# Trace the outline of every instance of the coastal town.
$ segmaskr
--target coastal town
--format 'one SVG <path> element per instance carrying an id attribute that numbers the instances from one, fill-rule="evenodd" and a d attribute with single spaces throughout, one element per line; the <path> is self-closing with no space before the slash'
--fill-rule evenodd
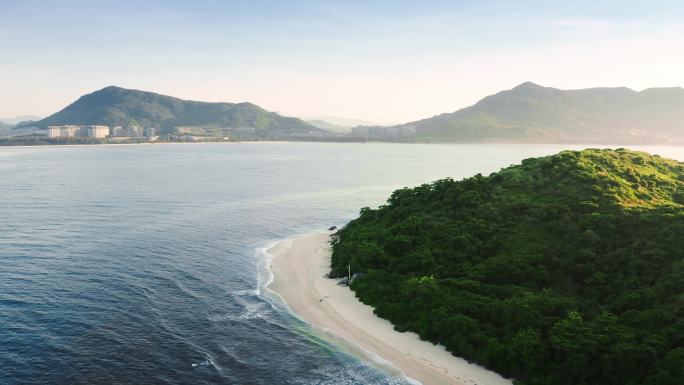
<path id="1" fill-rule="evenodd" d="M 180 126 L 163 133 L 155 127 L 143 127 L 135 125 L 127 126 L 85 125 L 62 125 L 58 126 L 48 126 L 46 136 L 49 140 L 62 141 L 73 141 L 86 140 L 105 141 L 116 143 L 133 141 L 138 142 L 142 141 L 153 142 L 157 141 L 178 142 L 221 141 L 233 141 L 258 140 L 257 133 L 255 127 L 243 127 L 211 128 L 192 126 Z"/>
<path id="2" fill-rule="evenodd" d="M 119 140 L 142 138 L 152 142 L 160 138 L 154 134 L 158 131 L 154 128 L 143 128 L 135 125 L 127 127 L 118 126 L 112 127 L 101 125 L 64 125 L 60 126 L 49 126 L 47 132 L 47 138 L 115 138 Z M 228 140 L 232 137 L 241 140 L 253 140 L 257 138 L 256 129 L 251 127 L 209 128 L 190 126 L 181 126 L 175 128 L 171 135 L 167 135 L 162 139 L 179 141 L 218 140 Z M 388 139 L 409 138 L 417 136 L 415 126 L 407 125 L 400 126 L 361 126 L 353 127 L 347 136 L 351 138 L 366 139 Z"/>
<path id="3" fill-rule="evenodd" d="M 143 138 L 147 140 L 153 141 L 158 138 L 155 134 L 155 128 L 142 128 L 138 126 L 123 127 L 117 126 L 112 128 L 102 125 L 63 125 L 61 126 L 49 126 L 47 132 L 47 138 L 98 138 L 102 139 L 107 137 L 128 139 L 133 138 Z"/>
<path id="4" fill-rule="evenodd" d="M 408 124 L 407 125 L 391 126 L 356 126 L 351 129 L 350 137 L 354 138 L 386 140 L 390 139 L 412 138 L 416 137 L 416 126 Z"/>
<path id="5" fill-rule="evenodd" d="M 161 129 L 154 127 L 145 127 L 137 124 L 112 126 L 97 124 L 67 124 L 65 125 L 49 125 L 46 130 L 32 129 L 27 132 L 20 129 L 16 135 L 0 136 L 0 145 L 25 144 L 77 144 L 179 142 L 229 142 L 271 140 L 296 140 L 357 142 L 370 141 L 410 141 L 416 138 L 417 128 L 412 125 L 388 126 L 362 126 L 350 127 L 348 132 L 331 132 L 321 128 L 316 131 L 300 132 L 277 132 L 273 130 L 260 130 L 251 126 L 220 127 L 190 126 L 178 126 L 170 128 Z"/>

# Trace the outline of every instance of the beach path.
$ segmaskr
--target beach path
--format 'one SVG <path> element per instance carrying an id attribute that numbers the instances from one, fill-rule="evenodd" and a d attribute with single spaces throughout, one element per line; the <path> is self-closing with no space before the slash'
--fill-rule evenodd
<path id="1" fill-rule="evenodd" d="M 268 288 L 278 294 L 292 311 L 302 319 L 320 329 L 326 335 L 334 337 L 332 342 L 345 341 L 366 359 L 385 363 L 380 365 L 397 375 L 401 374 L 424 385 L 512 385 L 512 381 L 484 368 L 454 356 L 442 347 L 422 340 L 414 333 L 396 331 L 390 322 L 376 316 L 371 307 L 360 302 L 348 287 L 338 285 L 335 280 L 324 277 L 330 270 L 330 232 L 319 232 L 305 235 L 298 238 L 278 243 L 268 251 L 273 257 L 269 267 L 275 277 Z"/>

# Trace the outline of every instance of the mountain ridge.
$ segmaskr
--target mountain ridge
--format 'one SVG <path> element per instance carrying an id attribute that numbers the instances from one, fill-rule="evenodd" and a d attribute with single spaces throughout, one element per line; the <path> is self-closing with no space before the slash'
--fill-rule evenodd
<path id="1" fill-rule="evenodd" d="M 58 112 L 31 124 L 42 129 L 52 125 L 81 124 L 101 124 L 111 126 L 126 126 L 137 125 L 161 129 L 161 132 L 169 132 L 178 126 L 200 126 L 208 128 L 253 127 L 258 131 L 272 135 L 313 134 L 321 134 L 323 131 L 297 118 L 283 116 L 266 110 L 252 103 L 246 102 L 236 103 L 195 101 L 182 99 L 157 93 L 112 86 L 108 86 L 101 89 L 82 96 Z"/>
<path id="2" fill-rule="evenodd" d="M 36 121 L 41 119 L 41 117 L 33 115 L 21 115 L 23 116 L 19 116 L 0 118 L 0 123 L 3 123 L 7 125 L 11 125 L 11 126 L 31 121 Z"/>
<path id="3" fill-rule="evenodd" d="M 418 138 L 440 141 L 469 142 L 528 142 L 551 143 L 616 143 L 635 144 L 658 143 L 684 143 L 684 89 L 680 87 L 660 87 L 636 91 L 626 87 L 603 87 L 569 90 L 541 86 L 532 82 L 525 82 L 515 87 L 487 96 L 470 106 L 451 112 L 399 125 L 416 127 Z"/>

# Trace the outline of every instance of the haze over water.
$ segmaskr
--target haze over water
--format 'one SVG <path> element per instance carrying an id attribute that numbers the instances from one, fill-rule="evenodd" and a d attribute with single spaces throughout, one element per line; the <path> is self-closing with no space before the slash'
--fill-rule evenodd
<path id="1" fill-rule="evenodd" d="M 84 383 L 193 384 L 388 384 L 402 383 L 316 337 L 307 326 L 282 309 L 273 307 L 260 287 L 264 282 L 258 249 L 276 240 L 343 223 L 355 217 L 360 207 L 381 205 L 394 189 L 448 177 L 458 179 L 479 173 L 486 174 L 530 157 L 555 153 L 569 146 L 541 145 L 408 145 L 392 144 L 248 143 L 236 144 L 0 148 L 0 384 Z M 643 150 L 684 161 L 684 147 L 650 147 Z"/>

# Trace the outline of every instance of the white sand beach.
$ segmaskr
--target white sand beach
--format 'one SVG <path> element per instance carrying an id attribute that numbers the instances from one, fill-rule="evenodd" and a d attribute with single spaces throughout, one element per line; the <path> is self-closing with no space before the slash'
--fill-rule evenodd
<path id="1" fill-rule="evenodd" d="M 394 330 L 391 323 L 374 315 L 371 307 L 360 302 L 349 288 L 337 285 L 335 280 L 326 278 L 330 265 L 330 232 L 320 232 L 306 235 L 292 240 L 282 241 L 268 251 L 273 257 L 270 267 L 274 277 L 268 288 L 280 295 L 290 309 L 303 320 L 318 328 L 334 342 L 345 341 L 353 350 L 374 361 L 386 362 L 383 366 L 393 368 L 412 380 L 428 385 L 511 385 L 513 381 L 503 378 L 497 374 L 452 355 L 442 347 L 422 340 L 415 333 L 401 333 Z"/>

